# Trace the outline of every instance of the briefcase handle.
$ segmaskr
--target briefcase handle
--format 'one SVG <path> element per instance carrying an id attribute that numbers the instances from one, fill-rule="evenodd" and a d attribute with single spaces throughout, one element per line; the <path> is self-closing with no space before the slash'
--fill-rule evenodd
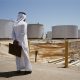
<path id="1" fill-rule="evenodd" d="M 19 45 L 19 42 L 16 40 L 14 40 L 13 43 L 15 45 Z"/>

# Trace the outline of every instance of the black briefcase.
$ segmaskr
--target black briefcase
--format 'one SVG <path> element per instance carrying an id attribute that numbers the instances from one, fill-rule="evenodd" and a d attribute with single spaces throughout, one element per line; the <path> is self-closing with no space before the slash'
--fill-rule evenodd
<path id="1" fill-rule="evenodd" d="M 19 45 L 15 43 L 17 42 L 13 42 L 13 44 L 9 43 L 9 53 L 15 56 L 20 57 L 21 57 L 21 55 L 22 47 Z"/>

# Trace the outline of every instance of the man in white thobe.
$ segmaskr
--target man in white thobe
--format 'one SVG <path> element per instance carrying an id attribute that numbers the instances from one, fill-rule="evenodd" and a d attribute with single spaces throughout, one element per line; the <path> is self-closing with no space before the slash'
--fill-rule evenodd
<path id="1" fill-rule="evenodd" d="M 17 40 L 18 41 L 20 46 L 22 46 L 22 50 L 21 57 L 16 57 L 16 60 L 17 72 L 19 72 L 23 70 L 26 72 L 24 73 L 31 73 L 32 72 L 32 68 L 29 57 L 29 50 L 28 45 L 27 32 L 27 27 L 26 18 L 26 14 L 24 12 L 20 12 L 19 11 L 18 16 L 16 23 L 13 28 L 12 34 L 13 40 Z"/>

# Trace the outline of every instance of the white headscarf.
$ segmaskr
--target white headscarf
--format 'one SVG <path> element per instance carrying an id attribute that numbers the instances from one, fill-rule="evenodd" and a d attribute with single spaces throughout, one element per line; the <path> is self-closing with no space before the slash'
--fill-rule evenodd
<path id="1" fill-rule="evenodd" d="M 23 12 L 19 12 L 17 18 L 18 19 L 14 22 L 13 26 L 18 26 L 16 25 L 22 21 L 26 21 L 26 14 L 23 14 Z"/>
<path id="2" fill-rule="evenodd" d="M 17 22 L 24 21 L 26 20 L 26 14 L 24 14 L 20 12 L 19 14 L 18 12 Z"/>

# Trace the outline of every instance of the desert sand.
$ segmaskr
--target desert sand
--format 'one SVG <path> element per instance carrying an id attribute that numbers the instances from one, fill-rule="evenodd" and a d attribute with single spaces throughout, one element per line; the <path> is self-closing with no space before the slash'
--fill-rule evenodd
<path id="1" fill-rule="evenodd" d="M 23 74 L 17 74 L 15 73 L 16 69 L 15 58 L 15 56 L 9 54 L 8 51 L 8 45 L 7 47 L 8 42 L 4 43 L 3 41 L 0 46 L 0 80 L 80 80 L 80 66 L 73 65 L 69 65 L 69 67 L 68 68 L 64 68 L 63 69 L 64 65 L 62 62 L 60 65 L 58 61 L 57 63 L 59 64 L 56 64 L 56 62 L 52 60 L 54 60 L 59 58 L 63 58 L 63 53 L 61 52 L 65 52 L 64 51 L 63 47 L 58 46 L 59 49 L 57 51 L 57 55 L 59 54 L 59 51 L 61 55 L 57 56 L 56 55 L 53 57 L 53 51 L 51 51 L 52 47 L 50 45 L 50 49 L 48 48 L 49 44 L 47 44 L 46 49 L 47 47 L 47 50 L 43 49 L 46 47 L 44 45 L 42 45 L 38 46 L 43 48 L 38 48 L 39 50 L 39 54 L 37 58 L 37 62 L 35 64 L 34 57 L 36 47 L 35 49 L 31 49 L 30 52 L 30 58 L 32 65 L 33 69 L 32 74 L 25 75 Z M 30 45 L 33 47 L 29 47 L 31 48 L 34 48 L 33 45 Z M 55 47 L 54 49 L 54 54 L 55 52 Z M 47 54 L 50 52 L 52 54 Z M 40 55 L 42 54 L 44 53 L 44 55 Z M 45 55 L 46 54 L 48 55 Z"/>

